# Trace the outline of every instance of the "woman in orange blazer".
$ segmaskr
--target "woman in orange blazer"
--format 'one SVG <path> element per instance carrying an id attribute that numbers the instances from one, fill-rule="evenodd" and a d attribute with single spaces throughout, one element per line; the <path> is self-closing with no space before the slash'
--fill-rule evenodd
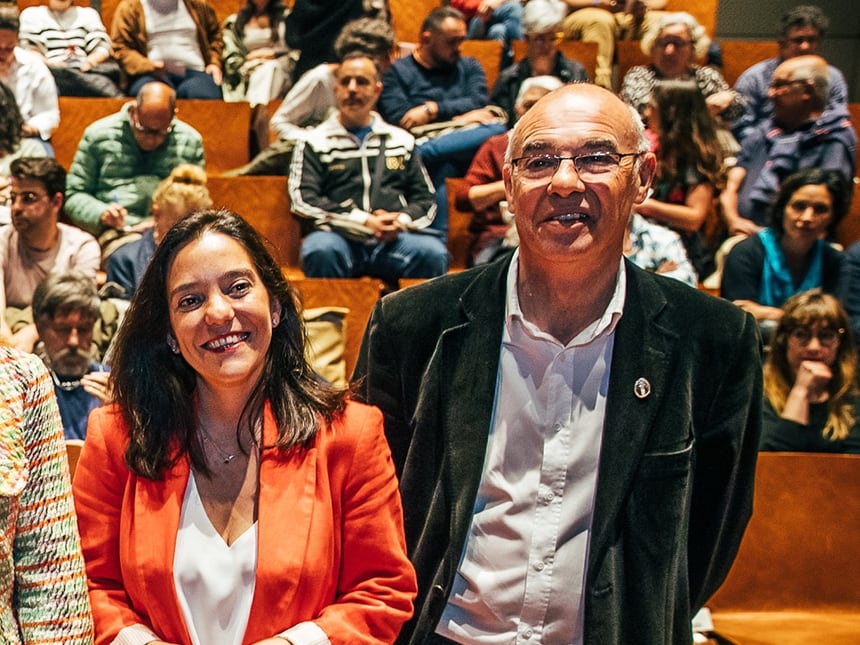
<path id="1" fill-rule="evenodd" d="M 227 645 L 291 643 L 301 645 L 392 643 L 412 611 L 415 574 L 405 555 L 400 499 L 379 410 L 353 402 L 315 375 L 305 360 L 304 332 L 294 296 L 257 234 L 242 218 L 225 211 L 201 211 L 182 220 L 165 235 L 132 302 L 117 338 L 111 370 L 115 404 L 91 415 L 88 436 L 75 476 L 74 490 L 98 643 Z"/>

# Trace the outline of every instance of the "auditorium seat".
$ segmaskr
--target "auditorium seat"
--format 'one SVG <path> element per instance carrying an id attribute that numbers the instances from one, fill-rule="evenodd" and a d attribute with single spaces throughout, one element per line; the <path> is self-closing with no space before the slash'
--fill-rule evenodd
<path id="1" fill-rule="evenodd" d="M 852 179 L 854 184 L 852 198 L 848 213 L 839 226 L 837 234 L 837 241 L 846 249 L 860 238 L 860 177 L 856 176 Z M 848 107 L 855 130 L 860 131 L 860 103 L 849 103 Z M 856 152 L 855 173 L 860 174 L 860 146 Z"/>
<path id="2" fill-rule="evenodd" d="M 753 41 L 739 40 L 721 40 L 720 44 L 722 52 L 722 69 L 723 77 L 730 86 L 734 86 L 738 78 L 747 69 L 758 62 L 778 56 L 778 45 L 776 41 L 764 40 Z"/>

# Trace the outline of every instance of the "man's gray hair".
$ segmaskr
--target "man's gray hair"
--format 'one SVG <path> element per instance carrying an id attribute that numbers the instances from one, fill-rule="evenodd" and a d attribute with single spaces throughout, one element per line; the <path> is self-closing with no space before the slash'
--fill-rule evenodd
<path id="1" fill-rule="evenodd" d="M 517 106 L 521 105 L 525 95 L 531 88 L 539 88 L 543 89 L 548 93 L 561 87 L 565 84 L 557 77 L 549 75 L 540 75 L 526 78 L 521 84 L 516 97 L 515 104 Z"/>

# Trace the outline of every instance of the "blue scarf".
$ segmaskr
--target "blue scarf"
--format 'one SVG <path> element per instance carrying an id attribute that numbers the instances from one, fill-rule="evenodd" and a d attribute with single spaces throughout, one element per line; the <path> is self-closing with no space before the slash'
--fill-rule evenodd
<path id="1" fill-rule="evenodd" d="M 812 250 L 812 259 L 801 283 L 795 287 L 791 274 L 787 266 L 783 249 L 772 228 L 767 228 L 760 231 L 757 235 L 764 247 L 765 255 L 759 292 L 758 303 L 765 306 L 781 307 L 790 296 L 816 287 L 820 287 L 822 283 L 822 264 L 823 250 L 826 243 L 822 240 L 817 240 Z"/>

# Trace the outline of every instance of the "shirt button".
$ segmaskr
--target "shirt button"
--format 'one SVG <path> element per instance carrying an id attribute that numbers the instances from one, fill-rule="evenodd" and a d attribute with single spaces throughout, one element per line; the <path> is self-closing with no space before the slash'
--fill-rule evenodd
<path id="1" fill-rule="evenodd" d="M 538 562 L 534 565 L 534 569 L 539 572 L 543 570 L 545 566 L 543 562 Z"/>
<path id="2" fill-rule="evenodd" d="M 523 637 L 527 639 L 531 639 L 533 632 L 531 628 L 528 628 L 523 631 Z"/>

